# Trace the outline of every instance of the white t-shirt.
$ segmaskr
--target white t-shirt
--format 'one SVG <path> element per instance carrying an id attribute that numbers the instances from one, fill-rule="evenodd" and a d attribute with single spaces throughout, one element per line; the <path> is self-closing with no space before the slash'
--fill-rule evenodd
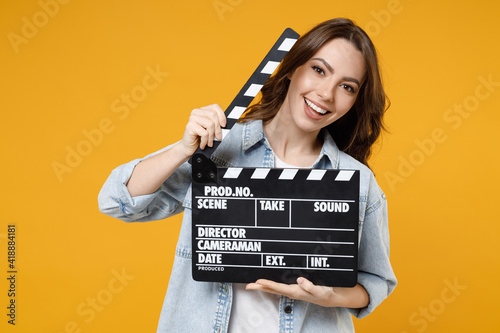
<path id="1" fill-rule="evenodd" d="M 279 304 L 281 296 L 264 292 L 244 289 L 247 284 L 233 283 L 233 298 L 228 333 L 251 333 L 255 332 L 264 333 L 275 333 L 279 331 Z M 302 168 L 285 163 L 274 154 L 276 168 Z"/>
<path id="2" fill-rule="evenodd" d="M 279 330 L 279 306 L 280 296 L 264 292 L 245 289 L 246 284 L 238 283 L 233 283 L 233 298 L 228 333 L 251 333 L 255 332 L 270 333 L 277 333 Z"/>

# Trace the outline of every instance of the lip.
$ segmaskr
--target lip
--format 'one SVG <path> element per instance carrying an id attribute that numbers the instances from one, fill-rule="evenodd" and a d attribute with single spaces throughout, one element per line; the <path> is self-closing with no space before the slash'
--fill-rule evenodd
<path id="1" fill-rule="evenodd" d="M 308 106 L 304 98 L 304 110 L 307 116 L 311 119 L 315 120 L 319 120 L 326 116 L 326 115 L 331 112 L 329 111 L 323 115 L 318 113 Z M 328 109 L 308 99 L 310 102 L 325 110 L 329 110 Z"/>
<path id="2" fill-rule="evenodd" d="M 327 111 L 327 113 L 331 112 L 328 108 L 310 99 L 306 97 L 303 98 L 306 99 L 311 103 L 322 109 Z"/>

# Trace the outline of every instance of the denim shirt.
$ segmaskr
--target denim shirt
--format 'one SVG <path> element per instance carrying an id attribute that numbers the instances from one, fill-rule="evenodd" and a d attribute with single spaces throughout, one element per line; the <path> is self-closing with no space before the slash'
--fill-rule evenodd
<path id="1" fill-rule="evenodd" d="M 131 198 L 126 186 L 134 167 L 143 159 L 138 159 L 114 169 L 104 185 L 98 198 L 100 210 L 104 213 L 128 222 L 140 222 L 163 219 L 184 211 L 183 221 L 176 249 L 175 257 L 167 292 L 158 324 L 158 332 L 227 332 L 232 301 L 232 283 L 201 282 L 192 279 L 192 256 L 191 233 L 192 226 L 191 167 L 187 162 L 180 166 L 155 193 Z M 281 296 L 279 306 L 279 332 L 354 332 L 351 314 L 358 318 L 362 318 L 372 312 L 392 291 L 396 285 L 396 279 L 389 260 L 389 238 L 386 199 L 369 168 L 339 150 L 330 135 L 324 130 L 324 143 L 320 154 L 312 167 L 320 169 L 360 169 L 358 283 L 366 289 L 370 298 L 369 305 L 361 309 L 352 309 L 337 307 L 323 307 L 310 303 Z M 274 157 L 272 149 L 264 133 L 261 120 L 236 124 L 219 146 L 212 156 L 212 160 L 220 166 L 274 167 Z M 261 311 L 266 309 L 256 309 L 256 314 Z M 170 148 L 169 146 L 156 153 Z"/>

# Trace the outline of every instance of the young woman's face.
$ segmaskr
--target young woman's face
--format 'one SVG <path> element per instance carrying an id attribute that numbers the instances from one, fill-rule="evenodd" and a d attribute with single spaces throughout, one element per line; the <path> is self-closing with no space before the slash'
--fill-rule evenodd
<path id="1" fill-rule="evenodd" d="M 365 77 L 365 61 L 362 54 L 348 40 L 337 38 L 326 43 L 304 64 L 296 69 L 289 77 L 291 81 L 288 92 L 280 112 L 284 111 L 289 113 L 294 126 L 305 132 L 317 132 L 335 121 L 348 112 L 353 105 Z"/>

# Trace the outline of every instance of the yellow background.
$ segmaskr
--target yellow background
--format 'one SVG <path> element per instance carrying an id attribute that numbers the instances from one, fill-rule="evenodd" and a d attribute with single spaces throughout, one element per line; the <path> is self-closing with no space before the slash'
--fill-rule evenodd
<path id="1" fill-rule="evenodd" d="M 380 52 L 384 78 L 392 104 L 385 118 L 391 133 L 386 134 L 370 162 L 389 200 L 392 262 L 400 283 L 393 294 L 368 318 L 355 321 L 357 332 L 492 332 L 500 327 L 497 316 L 500 296 L 498 185 L 499 156 L 497 152 L 500 97 L 499 3 L 495 1 L 434 1 L 426 0 L 314 1 L 223 0 L 153 1 L 64 1 L 56 7 L 53 0 L 2 1 L 0 5 L 1 178 L 0 267 L 0 331 L 15 332 L 154 332 L 167 286 L 181 217 L 143 224 L 127 224 L 101 214 L 97 208 L 97 194 L 112 168 L 179 140 L 191 109 L 213 103 L 227 106 L 282 31 L 288 26 L 302 34 L 317 23 L 333 17 L 350 17 L 367 30 Z M 7 224 L 17 225 L 17 325 L 7 325 Z M 156 85 L 127 113 L 113 111 L 123 94 L 139 93 L 149 69 L 163 72 Z M 86 155 L 67 163 L 68 149 L 78 149 Z M 92 299 L 101 299 L 96 311 L 89 305 Z M 54 165 L 64 165 L 64 172 L 54 172 Z M 92 145 L 84 133 L 95 133 Z M 126 280 L 116 280 L 116 274 L 126 274 Z"/>

